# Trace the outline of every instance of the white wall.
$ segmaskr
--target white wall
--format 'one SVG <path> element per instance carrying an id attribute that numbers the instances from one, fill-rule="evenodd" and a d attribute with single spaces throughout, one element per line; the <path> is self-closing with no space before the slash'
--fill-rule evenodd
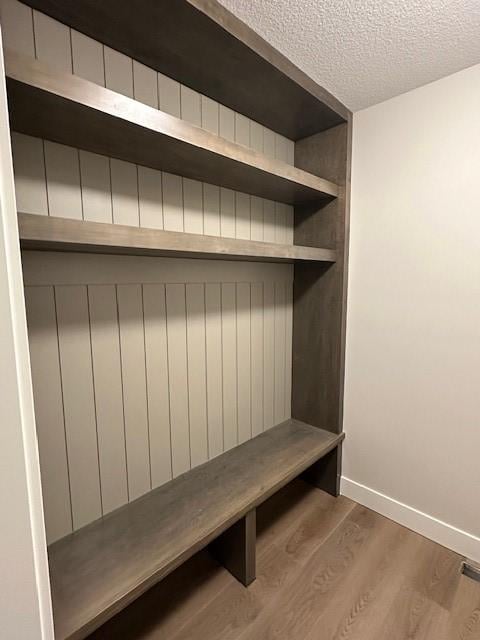
<path id="1" fill-rule="evenodd" d="M 2 513 L 0 527 L 0 568 L 1 584 L 0 603 L 1 637 L 28 640 L 53 640 L 53 631 L 43 517 L 39 466 L 33 409 L 19 246 L 16 225 L 16 211 L 1 41 L 0 37 L 0 302 L 1 306 L 0 321 L 0 504 Z"/>
<path id="2" fill-rule="evenodd" d="M 354 121 L 350 267 L 348 310 L 345 421 L 346 436 L 343 488 L 344 493 L 470 557 L 480 560 L 480 64 L 468 69 L 355 114 Z"/>

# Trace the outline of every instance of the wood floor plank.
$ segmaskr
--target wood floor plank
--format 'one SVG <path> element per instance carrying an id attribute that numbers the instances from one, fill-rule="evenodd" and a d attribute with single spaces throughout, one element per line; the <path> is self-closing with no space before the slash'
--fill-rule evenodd
<path id="1" fill-rule="evenodd" d="M 268 603 L 252 626 L 238 636 L 243 640 L 260 638 L 284 640 L 296 638 L 304 638 L 318 619 L 322 611 L 325 611 L 335 595 L 347 581 L 351 568 L 359 556 L 374 544 L 377 530 L 381 523 L 380 519 L 373 512 L 357 506 L 324 543 L 315 551 L 301 571 L 291 575 L 288 581 L 288 588 L 281 593 L 280 597 Z"/>
<path id="2" fill-rule="evenodd" d="M 120 637 L 124 640 L 253 640 L 442 640 L 480 640 L 480 585 L 460 574 L 460 556 L 405 528 L 342 497 L 336 499 L 296 479 L 260 506 L 257 513 L 257 580 L 246 590 L 202 551 L 92 636 L 90 640 L 103 640 Z"/>
<path id="3" fill-rule="evenodd" d="M 289 593 L 288 585 L 294 577 L 302 573 L 311 556 L 330 534 L 339 527 L 354 507 L 348 500 L 339 501 L 340 508 L 327 510 L 325 499 L 311 500 L 309 495 L 304 493 L 301 497 L 303 507 L 301 515 L 295 507 L 293 494 L 272 499 L 266 510 L 271 512 L 284 500 L 284 510 L 280 517 L 281 523 L 277 523 L 275 539 L 266 546 L 259 545 L 259 555 L 257 565 L 257 579 L 247 590 L 238 588 L 238 583 L 232 583 L 217 596 L 209 605 L 173 636 L 172 640 L 196 640 L 201 637 L 211 640 L 232 640 L 243 636 L 243 632 L 253 630 L 253 637 L 263 637 L 256 634 L 256 622 L 261 616 L 263 611 L 280 597 L 282 593 Z M 260 515 L 260 523 L 264 517 Z"/>
<path id="4" fill-rule="evenodd" d="M 383 620 L 404 580 L 402 569 L 416 551 L 419 542 L 414 534 L 390 521 L 383 519 L 379 526 L 375 545 L 371 546 L 368 551 L 360 556 L 358 560 L 352 567 L 345 589 L 340 590 L 317 620 L 306 640 L 317 640 L 320 633 L 330 640 L 371 640 L 377 624 Z"/>
<path id="5" fill-rule="evenodd" d="M 448 620 L 446 631 L 446 638 L 450 638 L 462 640 L 478 640 L 480 637 L 480 585 L 465 576 L 461 576 L 459 582 Z"/>

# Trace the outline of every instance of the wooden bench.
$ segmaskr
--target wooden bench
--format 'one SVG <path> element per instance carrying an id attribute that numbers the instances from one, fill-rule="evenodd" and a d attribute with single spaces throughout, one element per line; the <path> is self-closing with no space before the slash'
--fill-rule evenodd
<path id="1" fill-rule="evenodd" d="M 296 476 L 307 471 L 307 479 L 322 479 L 328 458 L 343 440 L 343 434 L 334 434 L 291 419 L 170 482 L 49 546 L 49 556 L 56 640 L 76 640 L 84 638 L 199 550 L 210 543 L 213 555 L 246 586 L 255 578 L 255 508 Z"/>

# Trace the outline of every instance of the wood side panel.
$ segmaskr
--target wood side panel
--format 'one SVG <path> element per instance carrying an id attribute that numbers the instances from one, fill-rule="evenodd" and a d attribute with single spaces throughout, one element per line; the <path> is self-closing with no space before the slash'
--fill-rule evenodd
<path id="1" fill-rule="evenodd" d="M 98 447 L 103 515 L 128 502 L 127 462 L 125 452 L 125 430 L 121 365 L 118 320 L 117 293 L 114 285 L 95 285 L 87 287 L 90 320 L 94 387 L 95 393 L 95 408 L 97 425 Z"/>
<path id="2" fill-rule="evenodd" d="M 188 392 L 187 334 L 186 319 L 186 288 L 184 284 L 166 284 L 167 339 L 168 361 L 170 392 L 170 411 L 172 446 L 172 466 L 173 478 L 191 469 L 190 431 Z"/>
<path id="3" fill-rule="evenodd" d="M 48 216 L 48 210 L 47 187 L 45 170 L 44 145 L 44 140 L 13 132 L 11 140 L 15 180 L 16 203 L 18 210 L 27 213 Z"/>
<path id="4" fill-rule="evenodd" d="M 145 330 L 145 342 L 147 389 L 148 416 L 150 440 L 150 456 L 152 480 L 152 488 L 156 488 L 172 478 L 171 443 L 170 405 L 168 362 L 165 289 L 165 284 L 143 284 L 143 307 Z"/>
<path id="5" fill-rule="evenodd" d="M 342 421 L 346 302 L 351 141 L 351 122 L 299 142 L 296 146 L 296 163 L 308 170 L 334 178 L 342 187 L 340 197 L 320 209 L 308 206 L 295 208 L 295 243 L 327 246 L 337 251 L 338 261 L 333 265 L 295 265 L 294 292 L 292 415 L 309 423 L 335 432 L 342 431 Z"/>
<path id="6" fill-rule="evenodd" d="M 218 537 L 210 546 L 210 550 L 214 557 L 238 580 L 245 586 L 249 586 L 255 579 L 256 575 L 256 511 L 254 508 Z"/>
<path id="7" fill-rule="evenodd" d="M 29 337 L 30 356 L 35 408 L 35 416 L 41 468 L 43 501 L 47 540 L 50 544 L 71 532 L 73 527 L 67 453 L 60 363 L 54 290 L 52 286 L 46 287 L 25 287 L 25 298 Z"/>
<path id="8" fill-rule="evenodd" d="M 240 444 L 248 440 L 252 437 L 252 426 L 251 419 L 252 415 L 251 398 L 251 288 L 250 283 L 237 283 L 236 288 L 236 340 L 237 362 L 237 409 L 238 431 L 238 443 Z"/>
<path id="9" fill-rule="evenodd" d="M 126 450 L 128 477 L 129 499 L 132 500 L 142 495 L 151 489 L 150 446 L 147 406 L 145 345 L 142 296 L 142 285 L 117 285 L 118 315 L 122 369 L 123 396 L 124 406 Z"/>
<path id="10" fill-rule="evenodd" d="M 186 312 L 187 336 L 188 395 L 190 424 L 190 439 L 191 461 L 192 468 L 208 461 L 207 399 L 206 376 L 206 328 L 205 305 L 205 284 L 194 283 L 186 285 Z"/>
<path id="11" fill-rule="evenodd" d="M 222 453 L 224 449 L 223 418 L 223 408 L 222 345 L 221 289 L 220 283 L 205 283 L 205 292 L 206 334 L 206 373 L 207 395 L 208 442 L 210 459 Z"/>
<path id="12" fill-rule="evenodd" d="M 219 3 L 213 0 L 178 0 L 174 3 L 151 0 L 138 0 L 134 7 L 125 0 L 27 0 L 27 4 L 137 60 L 187 85 L 217 101 L 292 139 L 299 139 L 340 123 L 348 117 L 348 110 L 338 101 Z M 177 34 L 189 34 L 179 39 Z"/>
<path id="13" fill-rule="evenodd" d="M 55 286 L 55 298 L 58 328 L 59 350 L 69 474 L 72 508 L 73 528 L 77 529 L 101 516 L 102 510 L 95 403 L 87 290 L 87 286 Z"/>

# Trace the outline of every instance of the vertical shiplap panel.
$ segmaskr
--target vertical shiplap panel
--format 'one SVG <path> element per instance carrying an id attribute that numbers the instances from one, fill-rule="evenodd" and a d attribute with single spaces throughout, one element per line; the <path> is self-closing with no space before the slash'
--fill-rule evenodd
<path id="1" fill-rule="evenodd" d="M 220 284 L 214 283 L 206 283 L 205 289 L 206 331 L 207 406 L 208 428 L 209 458 L 213 458 L 223 452 L 223 411 L 222 388 L 222 334 L 221 311 L 221 293 Z"/>
<path id="2" fill-rule="evenodd" d="M 180 92 L 181 114 L 182 119 L 196 126 L 202 126 L 201 113 L 201 97 L 199 93 L 181 84 Z"/>
<path id="3" fill-rule="evenodd" d="M 275 242 L 278 243 L 285 244 L 287 240 L 287 214 L 286 207 L 288 206 L 283 203 L 277 202 L 275 204 Z"/>
<path id="4" fill-rule="evenodd" d="M 264 237 L 263 224 L 263 199 L 252 195 L 250 204 L 251 210 L 251 239 L 258 241 L 263 241 Z"/>
<path id="5" fill-rule="evenodd" d="M 202 95 L 201 98 L 201 124 L 202 128 L 218 136 L 219 134 L 219 104 L 210 98 Z"/>
<path id="6" fill-rule="evenodd" d="M 236 283 L 222 283 L 221 288 L 222 323 L 222 356 L 223 386 L 223 412 L 224 434 L 224 451 L 228 450 L 235 446 L 238 442 L 237 413 L 237 356 L 236 305 Z"/>
<path id="7" fill-rule="evenodd" d="M 288 140 L 283 136 L 275 132 L 275 158 L 284 162 L 288 162 L 288 151 L 287 146 Z"/>
<path id="8" fill-rule="evenodd" d="M 147 406 L 145 348 L 143 314 L 142 291 L 141 285 L 117 285 L 117 292 L 123 391 L 129 499 L 132 500 L 147 492 L 151 487 L 149 440 Z"/>
<path id="9" fill-rule="evenodd" d="M 189 470 L 191 465 L 189 423 L 188 393 L 187 350 L 185 292 L 185 284 L 166 284 L 166 291 L 168 359 L 170 389 L 170 408 L 172 451 L 172 464 L 173 478 Z"/>
<path id="10" fill-rule="evenodd" d="M 250 239 L 251 230 L 250 227 L 251 223 L 250 218 L 250 196 L 241 192 L 235 192 L 235 237 L 239 239 Z"/>
<path id="11" fill-rule="evenodd" d="M 181 117 L 180 96 L 180 84 L 176 81 L 160 73 L 157 74 L 158 83 L 159 105 L 160 110 L 179 118 Z"/>
<path id="12" fill-rule="evenodd" d="M 227 107 L 220 105 L 219 112 L 219 135 L 224 138 L 230 141 L 235 142 L 235 114 L 232 110 Z"/>
<path id="13" fill-rule="evenodd" d="M 162 187 L 162 175 L 161 171 L 138 165 L 139 208 L 140 226 L 145 228 L 158 229 L 163 229 L 163 210 Z"/>
<path id="14" fill-rule="evenodd" d="M 251 324 L 250 309 L 251 305 L 250 290 L 250 283 L 239 282 L 236 287 L 237 298 L 236 302 L 237 314 L 237 386 L 238 420 L 238 443 L 240 444 L 250 439 L 252 435 L 251 414 Z"/>
<path id="15" fill-rule="evenodd" d="M 246 117 L 239 113 L 235 113 L 234 123 L 235 125 L 235 142 L 244 146 L 249 147 L 250 145 L 250 120 Z"/>
<path id="16" fill-rule="evenodd" d="M 32 9 L 17 0 L 2 0 L 0 8 L 0 15 L 2 28 L 3 44 L 5 48 L 31 57 L 35 57 L 35 51 L 33 27 L 32 16 Z"/>
<path id="17" fill-rule="evenodd" d="M 220 190 L 220 231 L 222 237 L 227 237 L 234 238 L 236 230 L 235 215 L 235 192 L 229 189 L 221 187 Z"/>
<path id="18" fill-rule="evenodd" d="M 137 177 L 137 168 L 134 164 L 113 158 L 110 160 L 111 172 L 112 204 L 113 212 L 113 221 L 117 224 L 132 226 L 139 226 L 138 180 Z"/>
<path id="19" fill-rule="evenodd" d="M 103 45 L 99 42 L 77 31 L 73 30 L 71 32 L 73 65 L 73 73 L 78 76 L 95 83 L 101 86 L 105 86 L 105 74 L 103 50 Z"/>
<path id="20" fill-rule="evenodd" d="M 293 283 L 289 281 L 286 285 L 286 336 L 285 340 L 286 350 L 285 379 L 285 419 L 291 418 L 291 401 L 292 379 L 292 352 L 293 330 Z"/>
<path id="21" fill-rule="evenodd" d="M 281 422 L 285 419 L 285 381 L 286 347 L 285 343 L 286 331 L 286 311 L 285 290 L 286 286 L 284 282 L 275 282 L 275 349 L 274 353 L 275 369 L 275 393 L 274 416 L 275 425 Z"/>
<path id="22" fill-rule="evenodd" d="M 100 473 L 103 515 L 128 502 L 127 472 L 125 450 L 125 430 L 123 410 L 123 399 L 116 289 L 114 285 L 94 285 L 88 287 L 95 397 Z"/>
<path id="23" fill-rule="evenodd" d="M 275 355 L 275 287 L 273 282 L 265 282 L 264 285 L 264 430 L 274 426 L 274 400 L 275 378 L 275 363 L 274 359 Z"/>
<path id="24" fill-rule="evenodd" d="M 183 192 L 184 214 L 184 231 L 189 233 L 202 234 L 204 233 L 203 226 L 203 198 L 202 183 L 198 181 L 185 178 L 183 178 Z"/>
<path id="25" fill-rule="evenodd" d="M 290 245 L 294 245 L 294 209 L 292 205 L 288 205 L 284 205 L 285 209 L 286 221 L 286 243 Z"/>
<path id="26" fill-rule="evenodd" d="M 264 416 L 263 414 L 264 392 L 264 333 L 263 310 L 263 283 L 254 281 L 251 285 L 251 404 L 252 436 L 254 437 L 263 431 Z"/>
<path id="27" fill-rule="evenodd" d="M 45 174 L 43 140 L 12 131 L 12 147 L 15 179 L 16 201 L 18 211 L 43 215 L 48 215 L 48 207 Z"/>
<path id="28" fill-rule="evenodd" d="M 165 288 L 164 284 L 145 284 L 143 288 L 143 294 L 145 329 L 146 366 L 147 378 L 148 412 L 149 423 L 152 488 L 158 487 L 172 478 L 171 444 L 170 429 L 170 411 L 166 319 Z"/>
<path id="29" fill-rule="evenodd" d="M 87 286 L 55 286 L 59 343 L 65 422 L 74 530 L 101 516 L 102 512 L 94 393 L 87 291 Z"/>
<path id="30" fill-rule="evenodd" d="M 80 183 L 79 153 L 77 149 L 45 140 L 44 144 L 49 212 L 51 216 L 78 219 L 82 219 L 82 203 Z"/>
<path id="31" fill-rule="evenodd" d="M 158 110 L 158 94 L 157 73 L 152 69 L 134 60 L 133 61 L 133 93 L 135 100 L 139 101 Z"/>
<path id="32" fill-rule="evenodd" d="M 264 200 L 263 217 L 263 228 L 264 238 L 263 238 L 265 242 L 276 242 L 275 225 L 275 203 L 270 200 Z"/>
<path id="33" fill-rule="evenodd" d="M 85 220 L 108 223 L 112 223 L 112 205 L 110 175 L 110 165 L 109 158 L 104 156 L 81 150 L 79 150 L 81 182 L 83 209 L 83 216 Z"/>
<path id="34" fill-rule="evenodd" d="M 72 73 L 72 64 L 71 47 L 70 28 L 44 14 L 33 10 L 36 55 L 37 59 L 45 63 L 54 70 L 61 72 Z"/>
<path id="35" fill-rule="evenodd" d="M 163 206 L 163 210 L 164 230 L 184 232 L 183 194 L 182 183 L 182 177 L 170 173 L 162 172 Z"/>
<path id="36" fill-rule="evenodd" d="M 204 183 L 203 188 L 204 214 L 204 235 L 220 236 L 220 188 L 217 186 Z"/>
<path id="37" fill-rule="evenodd" d="M 206 382 L 206 348 L 205 309 L 205 284 L 186 284 L 187 343 L 188 373 L 188 387 L 191 463 L 193 467 L 208 461 L 208 450 Z"/>
<path id="38" fill-rule="evenodd" d="M 254 121 L 251 121 L 250 126 L 250 144 L 253 149 L 262 153 L 264 149 L 264 127 L 260 124 Z"/>
<path id="39" fill-rule="evenodd" d="M 271 158 L 275 158 L 275 133 L 267 128 L 264 128 L 264 146 L 263 151 L 265 155 Z"/>
<path id="40" fill-rule="evenodd" d="M 132 59 L 124 54 L 112 49 L 108 46 L 104 46 L 105 76 L 106 87 L 116 92 L 132 98 L 134 97 L 133 90 L 133 68 Z"/>
<path id="41" fill-rule="evenodd" d="M 55 304 L 53 287 L 27 287 L 25 289 L 25 297 L 29 335 L 29 341 L 37 436 L 38 440 L 47 541 L 51 543 L 72 531 L 72 522 L 62 394 L 59 359 Z"/>
<path id="42" fill-rule="evenodd" d="M 295 154 L 295 142 L 292 140 L 286 139 L 287 149 L 287 163 L 293 166 L 294 166 L 295 160 L 294 156 Z"/>

